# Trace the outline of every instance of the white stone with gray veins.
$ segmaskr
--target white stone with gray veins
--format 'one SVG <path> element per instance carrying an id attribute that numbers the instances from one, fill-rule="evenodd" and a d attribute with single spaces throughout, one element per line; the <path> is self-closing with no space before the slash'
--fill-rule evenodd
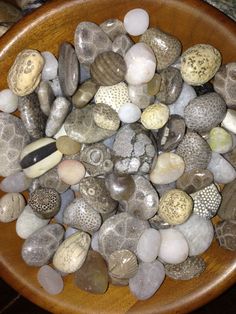
<path id="1" fill-rule="evenodd" d="M 22 257 L 26 264 L 30 266 L 34 266 L 38 267 L 49 263 L 52 257 L 63 240 L 64 234 L 64 229 L 61 225 L 57 224 L 50 224 L 43 227 L 38 230 L 28 237 L 25 241 L 23 245 L 21 253 Z"/>
<path id="2" fill-rule="evenodd" d="M 98 241 L 99 247 L 99 251 L 104 257 L 108 258 L 111 253 L 117 250 L 126 249 L 131 251 L 136 254 L 138 240 L 142 233 L 145 229 L 149 228 L 149 223 L 134 217 L 127 213 L 120 213 L 109 218 L 104 222 L 99 231 Z"/>
<path id="3" fill-rule="evenodd" d="M 83 198 L 77 198 L 64 210 L 63 221 L 64 223 L 70 226 L 89 233 L 93 233 L 99 229 L 102 222 L 101 215 L 96 211 L 89 205 L 87 204 Z"/>
<path id="4" fill-rule="evenodd" d="M 159 203 L 159 199 L 158 195 L 156 191 L 150 182 L 150 181 L 143 177 L 144 176 L 135 175 L 133 177 L 135 184 L 135 190 L 131 197 L 126 201 L 121 201 L 122 207 L 123 209 L 131 215 L 135 217 L 143 220 L 147 220 L 154 216 L 157 212 L 158 207 Z"/>
<path id="5" fill-rule="evenodd" d="M 138 173 L 141 174 L 145 174 L 149 172 L 151 168 L 152 163 L 155 153 L 155 149 L 153 144 L 148 134 L 144 129 L 138 122 L 133 124 L 128 124 L 121 127 L 117 133 L 113 146 L 115 164 L 114 169 L 120 174 L 134 174 Z"/>
<path id="6" fill-rule="evenodd" d="M 99 26 L 94 23 L 85 21 L 78 24 L 78 25 L 75 31 L 74 40 L 74 44 L 76 52 L 78 58 L 80 63 L 88 65 L 92 64 L 97 55 L 103 52 L 112 50 L 112 43 L 108 36 Z"/>
<path id="7" fill-rule="evenodd" d="M 10 114 L 1 112 L 0 115 L 0 176 L 6 177 L 15 173 L 21 170 L 20 161 L 20 156 L 23 149 L 30 141 L 30 138 L 21 119 L 18 118 Z"/>

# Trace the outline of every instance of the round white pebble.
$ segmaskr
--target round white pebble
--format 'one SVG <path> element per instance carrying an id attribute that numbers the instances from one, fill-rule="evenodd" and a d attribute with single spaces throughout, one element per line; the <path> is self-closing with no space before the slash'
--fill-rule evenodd
<path id="1" fill-rule="evenodd" d="M 161 240 L 160 232 L 157 230 L 153 228 L 149 228 L 144 231 L 139 239 L 137 246 L 137 254 L 138 258 L 144 262 L 151 262 L 155 260 L 157 258 L 159 251 Z"/>
<path id="2" fill-rule="evenodd" d="M 147 29 L 149 25 L 149 17 L 148 13 L 144 10 L 139 8 L 138 8 L 128 11 L 124 18 L 124 26 L 128 34 L 132 35 L 133 36 L 138 36 L 143 34 Z"/>
<path id="3" fill-rule="evenodd" d="M 64 160 L 57 166 L 58 175 L 61 179 L 64 182 L 70 185 L 73 185 L 79 183 L 79 182 L 85 175 L 85 168 L 82 163 L 76 160 Z"/>
<path id="4" fill-rule="evenodd" d="M 6 112 L 7 113 L 11 113 L 17 110 L 18 104 L 18 96 L 13 93 L 10 89 L 5 89 L 1 91 L 0 92 L 0 111 Z"/>
<path id="5" fill-rule="evenodd" d="M 61 276 L 58 272 L 48 265 L 43 265 L 39 270 L 37 276 L 37 278 L 40 284 L 47 293 L 51 295 L 56 295 L 62 292 L 64 285 L 63 280 Z"/>
<path id="6" fill-rule="evenodd" d="M 42 72 L 42 80 L 44 80 L 46 81 L 55 79 L 57 76 L 58 66 L 58 62 L 56 58 L 51 52 L 47 51 L 41 53 L 43 57 L 45 62 Z"/>
<path id="7" fill-rule="evenodd" d="M 139 120 L 141 116 L 141 112 L 140 108 L 136 105 L 132 103 L 124 103 L 126 104 L 122 105 L 118 112 L 119 117 L 122 122 L 125 123 L 133 123 Z"/>

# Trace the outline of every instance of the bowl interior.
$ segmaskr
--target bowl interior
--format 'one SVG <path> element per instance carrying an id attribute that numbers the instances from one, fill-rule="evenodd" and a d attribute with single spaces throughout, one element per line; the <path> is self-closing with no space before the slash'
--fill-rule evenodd
<path id="1" fill-rule="evenodd" d="M 78 23 L 84 21 L 92 21 L 98 24 L 109 18 L 118 18 L 122 20 L 128 10 L 139 7 L 147 10 L 150 16 L 150 24 L 174 35 L 180 39 L 185 49 L 197 43 L 210 43 L 221 51 L 224 63 L 235 61 L 236 41 L 236 32 L 235 23 L 212 7 L 199 0 L 184 0 L 180 1 L 170 0 L 89 0 L 55 0 L 48 3 L 22 20 L 0 39 L 0 71 L 1 75 L 0 90 L 7 87 L 7 73 L 17 54 L 24 48 L 30 48 L 42 51 L 49 50 L 57 55 L 59 44 L 64 41 L 73 42 L 74 31 Z M 37 282 L 37 268 L 25 266 L 20 254 L 23 241 L 15 234 L 15 222 L 8 224 L 1 224 L 2 235 L 0 239 L 0 274 L 6 281 L 22 294 L 35 303 L 54 313 L 173 313 L 186 313 L 208 302 L 221 293 L 236 281 L 236 262 L 234 253 L 221 249 L 215 241 L 209 249 L 203 256 L 208 266 L 205 272 L 198 278 L 184 282 L 177 281 L 167 278 L 157 293 L 150 299 L 144 302 L 138 301 L 131 295 L 127 287 L 120 287 L 110 286 L 106 294 L 97 296 L 83 292 L 74 286 L 72 275 L 65 278 L 65 288 L 62 294 L 55 296 L 47 295 Z"/>

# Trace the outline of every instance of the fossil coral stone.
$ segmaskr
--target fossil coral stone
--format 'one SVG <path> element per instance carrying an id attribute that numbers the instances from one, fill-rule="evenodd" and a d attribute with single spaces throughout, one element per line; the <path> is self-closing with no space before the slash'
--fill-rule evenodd
<path id="1" fill-rule="evenodd" d="M 92 99 L 96 93 L 98 89 L 98 85 L 90 79 L 87 80 L 81 84 L 75 93 L 72 98 L 72 102 L 75 107 L 80 108 L 81 108 L 87 105 Z"/>
<path id="2" fill-rule="evenodd" d="M 191 85 L 201 85 L 209 81 L 215 75 L 219 68 L 221 64 L 221 55 L 219 51 L 211 45 L 207 44 L 198 44 L 191 47 L 184 52 L 181 57 L 181 71 L 182 77 L 184 81 Z"/>
<path id="3" fill-rule="evenodd" d="M 193 202 L 191 197 L 185 192 L 178 189 L 174 189 L 167 192 L 161 197 L 159 206 L 158 215 L 166 222 L 173 225 L 180 224 L 184 223 L 189 217 L 191 215 L 193 207 Z"/>
<path id="4" fill-rule="evenodd" d="M 236 220 L 236 180 L 233 181 L 225 185 L 222 192 L 222 202 L 218 212 L 218 215 L 224 220 Z"/>
<path id="5" fill-rule="evenodd" d="M 24 147 L 29 143 L 30 139 L 28 134 L 22 121 L 18 118 L 10 114 L 6 113 L 0 112 L 0 175 L 6 177 L 17 172 L 21 170 L 20 161 L 20 155 Z"/>
<path id="6" fill-rule="evenodd" d="M 224 248 L 232 251 L 236 251 L 236 220 L 225 220 L 216 225 L 215 228 L 216 237 L 219 242 L 220 246 L 224 247 Z"/>
<path id="7" fill-rule="evenodd" d="M 209 161 L 210 163 L 212 153 L 210 148 L 208 144 L 201 136 L 194 132 L 187 132 L 182 141 L 179 145 L 176 151 L 176 155 L 177 154 L 183 158 L 185 163 L 185 172 L 198 168 L 203 169 L 207 168 Z"/>
<path id="8" fill-rule="evenodd" d="M 40 53 L 36 50 L 29 49 L 25 49 L 18 54 L 14 62 L 9 71 L 8 76 L 8 83 L 9 87 L 15 94 L 19 96 L 23 96 L 27 95 L 31 93 L 35 90 L 39 83 L 41 78 L 41 74 L 44 64 L 44 60 Z"/>
<path id="9" fill-rule="evenodd" d="M 93 111 L 93 117 L 96 124 L 98 126 L 103 129 L 112 130 L 116 131 L 119 127 L 120 123 L 120 120 L 118 115 L 116 111 L 109 106 L 105 104 L 101 103 L 98 103 L 94 106 Z"/>

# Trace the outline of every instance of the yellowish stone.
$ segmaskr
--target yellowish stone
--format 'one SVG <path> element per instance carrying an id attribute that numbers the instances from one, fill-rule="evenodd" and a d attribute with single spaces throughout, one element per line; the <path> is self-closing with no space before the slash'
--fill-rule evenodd
<path id="1" fill-rule="evenodd" d="M 161 128 L 165 125 L 168 120 L 169 116 L 169 108 L 164 104 L 160 103 L 156 103 L 147 107 L 143 112 L 141 116 L 141 122 L 146 129 L 157 129 Z"/>
<path id="2" fill-rule="evenodd" d="M 79 152 L 81 148 L 81 144 L 79 142 L 75 141 L 69 137 L 67 136 L 60 136 L 56 141 L 56 146 L 57 148 L 62 154 L 69 155 L 75 154 Z"/>

